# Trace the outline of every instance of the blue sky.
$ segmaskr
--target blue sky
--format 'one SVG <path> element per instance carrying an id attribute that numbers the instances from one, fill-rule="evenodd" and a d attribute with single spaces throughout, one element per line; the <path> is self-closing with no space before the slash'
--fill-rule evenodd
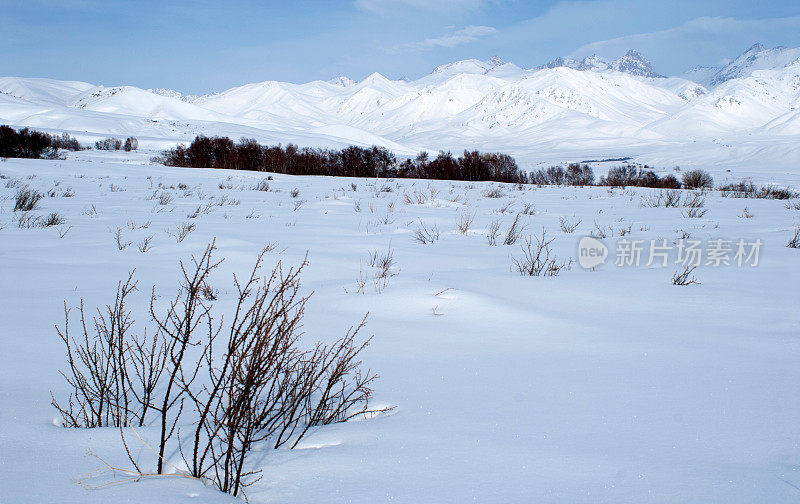
<path id="1" fill-rule="evenodd" d="M 539 1 L 505 0 L 298 0 L 283 2 L 245 0 L 213 1 L 121 0 L 0 0 L 0 74 L 78 80 L 107 85 L 128 84 L 143 87 L 168 87 L 192 94 L 220 90 L 245 83 L 269 80 L 300 82 L 346 75 L 358 80 L 375 71 L 393 78 L 423 76 L 439 64 L 471 57 L 485 59 L 495 55 L 524 67 L 534 67 L 560 55 L 582 56 L 594 53 L 613 59 L 633 47 L 651 59 L 657 71 L 673 76 L 699 64 L 718 64 L 760 41 L 768 46 L 800 46 L 800 3 L 796 0 L 753 1 L 619 0 Z"/>

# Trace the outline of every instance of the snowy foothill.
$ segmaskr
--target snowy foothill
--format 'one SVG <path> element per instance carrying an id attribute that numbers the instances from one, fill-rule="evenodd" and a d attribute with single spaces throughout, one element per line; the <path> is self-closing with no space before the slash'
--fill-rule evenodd
<path id="1" fill-rule="evenodd" d="M 75 429 L 61 427 L 50 397 L 65 398 L 70 390 L 59 372 L 67 365 L 65 351 L 54 325 L 64 325 L 64 308 L 84 303 L 89 313 L 112 302 L 118 285 L 133 269 L 140 288 L 128 300 L 137 330 L 153 330 L 148 311 L 152 286 L 167 299 L 179 288 L 179 261 L 199 255 L 214 238 L 222 264 L 211 279 L 220 313 L 230 318 L 235 296 L 232 274 L 246 275 L 266 244 L 265 269 L 309 261 L 302 275 L 302 293 L 311 295 L 303 323 L 303 343 L 333 342 L 369 313 L 364 333 L 375 337 L 360 357 L 364 366 L 381 375 L 374 385 L 373 405 L 394 408 L 372 418 L 317 427 L 293 450 L 259 446 L 250 462 L 263 478 L 246 490 L 250 502 L 396 502 L 709 503 L 796 502 L 800 493 L 800 401 L 800 351 L 797 291 L 800 280 L 800 250 L 786 246 L 800 223 L 799 200 L 738 199 L 716 191 L 667 193 L 658 189 L 516 185 L 482 182 L 307 177 L 265 173 L 168 167 L 149 161 L 155 153 L 141 135 L 143 151 L 70 151 L 63 160 L 6 159 L 0 167 L 0 502 L 238 502 L 202 482 L 180 476 L 182 460 L 174 445 L 167 454 L 173 476 L 130 477 L 123 473 L 90 474 L 107 466 L 131 469 L 117 428 Z M 730 242 L 730 264 L 714 264 L 706 254 L 691 275 L 699 284 L 674 285 L 673 276 L 685 270 L 675 254 L 684 241 L 699 241 L 704 253 L 719 239 Z M 514 267 L 525 259 L 526 239 L 541 239 L 544 232 L 559 274 L 528 277 Z M 157 425 L 126 430 L 126 440 L 144 472 L 152 472 L 157 460 L 151 448 Z M 586 270 L 579 263 L 579 241 L 590 234 L 608 248 L 605 263 Z M 30 211 L 13 211 L 17 192 L 26 188 L 45 195 Z M 734 256 L 737 243 L 759 244 L 758 256 L 738 265 Z M 655 242 L 671 250 L 667 266 L 648 261 L 648 248 Z M 391 273 L 382 277 L 370 261 L 372 255 L 391 255 Z M 622 253 L 634 241 L 644 248 L 639 262 Z M 797 187 L 796 170 L 770 180 Z M 736 175 L 712 171 L 719 184 Z M 494 246 L 486 235 L 497 229 Z"/>
<path id="2" fill-rule="evenodd" d="M 460 154 L 464 149 L 508 153 L 525 169 L 558 163 L 624 158 L 658 167 L 702 168 L 720 176 L 731 170 L 734 177 L 749 176 L 764 184 L 789 177 L 797 185 L 800 125 L 800 48 L 767 48 L 757 43 L 723 67 L 705 67 L 667 78 L 659 74 L 641 54 L 633 50 L 613 62 L 592 55 L 581 60 L 559 58 L 538 68 L 524 69 L 496 58 L 486 61 L 472 59 L 445 64 L 415 80 L 391 79 L 376 72 L 356 82 L 346 77 L 302 83 L 267 81 L 247 84 L 198 97 L 166 89 L 145 90 L 118 82 L 106 84 L 13 77 L 0 77 L 0 124 L 33 128 L 59 134 L 66 131 L 88 145 L 109 136 L 137 136 L 143 148 L 160 149 L 191 141 L 198 135 L 254 138 L 263 144 L 297 144 L 303 147 L 384 146 L 401 157 L 447 149 Z"/>

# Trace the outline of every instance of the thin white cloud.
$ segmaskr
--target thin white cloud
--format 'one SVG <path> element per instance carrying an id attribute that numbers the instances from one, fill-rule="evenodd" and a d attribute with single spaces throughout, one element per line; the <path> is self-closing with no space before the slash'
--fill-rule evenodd
<path id="1" fill-rule="evenodd" d="M 643 49 L 651 45 L 667 46 L 672 43 L 696 43 L 701 40 L 708 44 L 708 37 L 714 38 L 739 36 L 751 38 L 752 43 L 760 41 L 769 34 L 778 30 L 795 29 L 800 29 L 800 16 L 779 18 L 755 19 L 747 20 L 724 17 L 701 17 L 690 20 L 679 26 L 667 29 L 652 32 L 635 34 L 598 41 L 583 45 L 571 53 L 570 57 L 580 57 L 592 54 L 616 54 L 632 48 Z"/>
<path id="2" fill-rule="evenodd" d="M 496 3 L 500 0 L 355 0 L 354 5 L 359 9 L 370 12 L 384 14 L 400 10 L 418 10 L 438 12 L 473 10 L 480 8 L 487 4 Z"/>
<path id="3" fill-rule="evenodd" d="M 393 46 L 389 52 L 420 51 L 424 51 L 439 48 L 451 48 L 469 43 L 497 32 L 495 28 L 488 26 L 467 26 L 467 27 L 433 38 L 428 38 L 418 41 Z"/>

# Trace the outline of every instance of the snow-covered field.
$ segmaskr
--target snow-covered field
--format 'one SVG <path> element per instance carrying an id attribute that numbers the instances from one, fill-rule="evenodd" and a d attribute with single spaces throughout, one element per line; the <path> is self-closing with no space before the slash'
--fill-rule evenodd
<path id="1" fill-rule="evenodd" d="M 64 350 L 53 326 L 63 322 L 63 301 L 73 307 L 83 299 L 89 309 L 111 302 L 118 282 L 134 267 L 141 286 L 130 305 L 140 326 L 146 326 L 150 287 L 168 296 L 178 287 L 178 261 L 200 253 L 213 237 L 225 262 L 213 279 L 223 309 L 233 300 L 232 273 L 246 273 L 265 243 L 277 243 L 265 266 L 298 264 L 308 252 L 303 292 L 313 292 L 303 327 L 308 341 L 334 341 L 369 311 L 367 330 L 376 337 L 363 356 L 364 364 L 381 375 L 375 386 L 375 404 L 396 406 L 392 412 L 373 419 L 319 427 L 294 450 L 259 450 L 255 459 L 265 478 L 247 491 L 251 502 L 560 503 L 788 503 L 800 500 L 800 327 L 798 297 L 800 251 L 785 247 L 800 219 L 800 211 L 781 201 L 722 198 L 718 192 L 706 193 L 703 217 L 689 218 L 685 208 L 646 207 L 656 191 L 647 189 L 565 188 L 437 181 L 347 179 L 274 175 L 267 192 L 253 189 L 267 174 L 162 167 L 148 162 L 151 152 L 109 153 L 84 150 L 62 161 L 10 160 L 0 162 L 0 450 L 0 503 L 76 502 L 231 502 L 237 500 L 185 478 L 151 477 L 104 487 L 114 479 L 81 477 L 103 465 L 94 454 L 117 466 L 128 467 L 117 429 L 78 430 L 57 427 L 49 391 L 62 398 L 68 391 L 58 371 L 65 366 Z M 701 284 L 675 287 L 670 279 L 679 266 L 616 267 L 614 246 L 620 239 L 678 243 L 680 238 L 762 242 L 757 265 L 701 266 L 694 273 Z M 604 228 L 611 258 L 592 272 L 575 264 L 556 277 L 523 277 L 512 270 L 512 259 L 521 257 L 520 244 L 490 246 L 484 232 L 497 219 L 502 233 L 524 211 L 525 235 L 547 233 L 560 260 L 577 259 L 579 238 Z M 60 213 L 66 222 L 50 228 L 19 229 L 12 198 L 23 185 L 48 194 L 32 214 Z M 369 252 L 393 250 L 396 275 L 378 290 L 370 280 L 359 294 L 357 278 L 375 275 L 367 263 Z M 439 230 L 439 240 L 423 246 L 412 238 L 420 223 Z M 154 455 L 128 436 L 145 470 L 153 468 Z M 455 227 L 463 214 L 475 215 L 471 230 L 462 235 Z M 172 236 L 183 222 L 196 227 L 181 243 Z M 572 234 L 562 231 L 559 219 L 579 224 Z M 137 247 L 151 235 L 151 248 L 143 254 Z M 118 250 L 116 229 L 130 246 Z"/>

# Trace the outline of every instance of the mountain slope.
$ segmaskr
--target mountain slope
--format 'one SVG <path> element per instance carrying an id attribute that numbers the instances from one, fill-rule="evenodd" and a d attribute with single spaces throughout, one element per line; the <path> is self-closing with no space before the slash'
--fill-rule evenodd
<path id="1" fill-rule="evenodd" d="M 579 61 L 560 58 L 539 69 L 524 69 L 496 58 L 487 61 L 465 60 L 439 66 L 432 73 L 414 81 L 392 80 L 376 72 L 358 82 L 343 78 L 299 84 L 271 81 L 243 85 L 218 93 L 195 97 L 160 89 L 153 91 L 127 86 L 107 87 L 45 79 L 0 78 L 0 123 L 74 132 L 89 139 L 110 135 L 134 135 L 155 147 L 189 141 L 198 134 L 254 137 L 263 142 L 324 146 L 381 144 L 403 154 L 424 150 L 461 149 L 504 150 L 525 162 L 612 157 L 647 156 L 670 145 L 675 155 L 687 146 L 685 159 L 744 163 L 758 152 L 761 157 L 778 136 L 792 144 L 775 150 L 775 161 L 787 165 L 800 161 L 800 148 L 797 112 L 800 108 L 800 64 L 794 56 L 800 49 L 767 49 L 756 45 L 722 69 L 704 69 L 705 81 L 716 76 L 716 87 L 681 78 L 659 76 L 641 54 L 633 50 L 613 62 L 590 56 Z M 745 153 L 738 157 L 731 155 L 731 148 Z M 745 147 L 755 141 L 759 148 Z"/>
<path id="2" fill-rule="evenodd" d="M 684 74 L 684 77 L 711 87 L 719 85 L 732 79 L 749 77 L 754 72 L 760 70 L 778 70 L 788 66 L 800 59 L 800 47 L 796 48 L 777 47 L 769 49 L 760 43 L 756 43 L 727 64 L 720 67 L 713 67 L 707 66 L 697 67 Z"/>

